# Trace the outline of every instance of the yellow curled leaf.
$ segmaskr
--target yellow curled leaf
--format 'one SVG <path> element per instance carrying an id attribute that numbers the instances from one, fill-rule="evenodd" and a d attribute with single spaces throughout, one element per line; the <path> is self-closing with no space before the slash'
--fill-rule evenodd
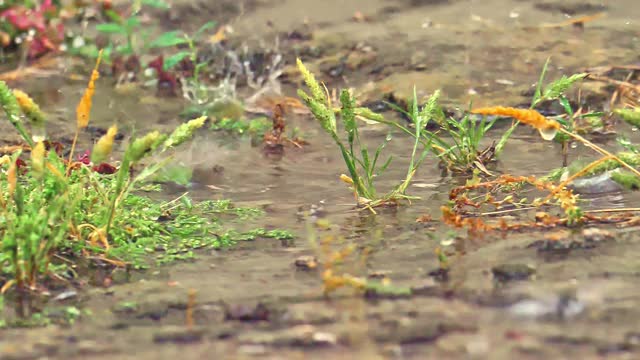
<path id="1" fill-rule="evenodd" d="M 101 163 L 108 158 L 112 151 L 113 145 L 118 129 L 115 124 L 108 129 L 106 134 L 102 136 L 94 146 L 91 155 L 91 161 L 95 164 Z"/>

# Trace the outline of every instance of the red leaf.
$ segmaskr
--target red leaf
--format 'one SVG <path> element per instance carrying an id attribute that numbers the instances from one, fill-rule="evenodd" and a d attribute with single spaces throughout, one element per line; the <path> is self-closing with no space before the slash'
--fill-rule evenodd
<path id="1" fill-rule="evenodd" d="M 90 150 L 86 150 L 84 153 L 78 156 L 78 161 L 86 165 L 89 165 L 90 163 Z"/>
<path id="2" fill-rule="evenodd" d="M 106 163 L 102 163 L 98 165 L 93 167 L 93 171 L 97 172 L 101 174 L 113 174 L 117 172 L 117 168 L 114 166 L 110 164 Z"/>

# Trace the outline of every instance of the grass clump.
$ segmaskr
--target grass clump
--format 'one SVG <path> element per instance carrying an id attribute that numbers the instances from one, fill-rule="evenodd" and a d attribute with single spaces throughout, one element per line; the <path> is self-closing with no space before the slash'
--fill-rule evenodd
<path id="1" fill-rule="evenodd" d="M 627 108 L 617 109 L 614 112 L 621 117 L 624 121 L 633 126 L 637 128 L 640 127 L 640 108 L 635 107 L 637 108 L 630 108 L 632 109 Z"/>
<path id="2" fill-rule="evenodd" d="M 340 92 L 340 108 L 334 108 L 326 92 L 299 59 L 298 66 L 310 93 L 298 89 L 298 94 L 320 124 L 324 131 L 330 135 L 340 150 L 344 161 L 347 167 L 349 175 L 342 175 L 341 179 L 352 186 L 358 205 L 371 209 L 378 206 L 397 203 L 402 200 L 408 200 L 416 198 L 406 195 L 406 190 L 413 176 L 428 153 L 428 145 L 423 136 L 423 130 L 427 123 L 434 115 L 435 108 L 428 105 L 419 110 L 416 101 L 410 113 L 414 128 L 411 130 L 397 123 L 389 122 L 379 115 L 366 108 L 356 107 L 356 100 L 347 89 Z M 360 117 L 379 122 L 386 123 L 412 135 L 414 139 L 409 166 L 405 178 L 396 187 L 384 194 L 379 194 L 375 185 L 375 179 L 385 171 L 391 162 L 391 156 L 381 164 L 380 159 L 383 149 L 391 139 L 390 135 L 372 153 L 361 140 L 356 117 Z M 346 138 L 346 142 L 338 131 L 337 118 L 340 118 Z"/>
<path id="3" fill-rule="evenodd" d="M 491 173 L 486 169 L 486 165 L 495 159 L 495 143 L 481 150 L 481 142 L 485 137 L 486 133 L 491 129 L 497 119 L 489 120 L 483 116 L 478 122 L 469 115 L 471 114 L 467 114 L 460 120 L 450 117 L 443 116 L 438 122 L 441 131 L 435 132 L 428 132 L 432 143 L 431 149 L 435 156 L 439 158 L 445 168 L 455 173 L 471 173 L 475 168 L 490 176 Z M 442 131 L 447 137 L 439 135 Z"/>
<path id="4" fill-rule="evenodd" d="M 34 141 L 23 124 L 23 116 L 30 116 L 28 112 L 22 113 L 14 92 L 0 81 L 0 104 L 30 150 L 30 155 L 26 156 L 21 149 L 0 159 L 0 216 L 3 220 L 0 226 L 0 282 L 3 292 L 14 286 L 23 289 L 38 289 L 38 279 L 43 275 L 50 275 L 68 267 L 74 257 L 85 256 L 117 265 L 128 263 L 137 268 L 144 267 L 152 253 L 161 252 L 156 258 L 160 263 L 193 257 L 193 250 L 202 247 L 218 248 L 238 241 L 263 237 L 282 238 L 293 235 L 282 232 L 261 229 L 239 232 L 222 224 L 222 218 L 245 219 L 261 215 L 260 210 L 237 208 L 227 201 L 194 203 L 185 195 L 171 201 L 160 203 L 136 193 L 159 171 L 172 161 L 174 149 L 189 140 L 198 129 L 204 126 L 207 117 L 200 117 L 184 123 L 168 134 L 152 131 L 142 136 L 133 138 L 126 147 L 118 167 L 107 162 L 111 157 L 118 128 L 114 125 L 94 144 L 90 159 L 94 163 L 74 161 L 74 151 L 81 130 L 89 124 L 95 81 L 99 78 L 97 65 L 77 109 L 77 129 L 68 159 L 64 159 L 48 141 Z M 160 160 L 148 163 L 151 153 Z"/>

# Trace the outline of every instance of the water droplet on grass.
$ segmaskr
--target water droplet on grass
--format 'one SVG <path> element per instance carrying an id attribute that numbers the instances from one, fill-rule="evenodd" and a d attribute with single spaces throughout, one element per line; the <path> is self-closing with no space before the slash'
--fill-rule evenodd
<path id="1" fill-rule="evenodd" d="M 557 129 L 553 128 L 549 127 L 551 128 L 543 129 L 539 129 L 540 136 L 545 140 L 550 141 L 554 139 L 557 133 Z"/>

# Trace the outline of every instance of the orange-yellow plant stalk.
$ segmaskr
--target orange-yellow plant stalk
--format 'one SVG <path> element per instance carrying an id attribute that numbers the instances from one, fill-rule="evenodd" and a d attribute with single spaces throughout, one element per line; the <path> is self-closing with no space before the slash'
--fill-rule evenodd
<path id="1" fill-rule="evenodd" d="M 102 50 L 99 53 L 97 60 L 86 89 L 76 109 L 77 121 L 77 128 L 85 128 L 88 126 L 92 104 L 92 99 L 95 92 L 95 82 L 99 77 L 99 73 L 98 68 L 101 62 Z"/>
<path id="2" fill-rule="evenodd" d="M 8 193 L 10 199 L 13 195 L 15 191 L 17 184 L 17 166 L 16 161 L 12 161 L 8 169 L 7 173 L 8 189 Z"/>
<path id="3" fill-rule="evenodd" d="M 497 106 L 495 107 L 481 108 L 472 110 L 471 113 L 485 115 L 494 115 L 511 117 L 525 124 L 538 129 L 544 140 L 552 140 L 555 136 L 556 132 L 561 132 L 571 137 L 589 147 L 595 151 L 611 159 L 613 159 L 635 174 L 640 177 L 640 172 L 616 156 L 604 149 L 594 144 L 581 136 L 564 129 L 557 121 L 548 119 L 538 112 L 531 109 L 521 109 Z"/>
<path id="4" fill-rule="evenodd" d="M 95 90 L 95 82 L 99 77 L 99 73 L 98 69 L 101 61 L 102 54 L 102 50 L 100 50 L 96 63 L 86 89 L 76 109 L 77 126 L 69 157 L 67 168 L 67 174 L 72 166 L 72 162 L 75 149 L 80 130 L 88 126 L 92 104 L 92 100 Z"/>
<path id="5" fill-rule="evenodd" d="M 471 111 L 471 113 L 483 115 L 494 115 L 511 117 L 525 124 L 537 129 L 544 140 L 552 140 L 555 136 L 556 132 L 561 129 L 561 125 L 557 121 L 548 119 L 544 116 L 535 110 L 529 109 L 521 109 L 509 107 L 496 106 L 496 107 L 479 108 Z"/>

